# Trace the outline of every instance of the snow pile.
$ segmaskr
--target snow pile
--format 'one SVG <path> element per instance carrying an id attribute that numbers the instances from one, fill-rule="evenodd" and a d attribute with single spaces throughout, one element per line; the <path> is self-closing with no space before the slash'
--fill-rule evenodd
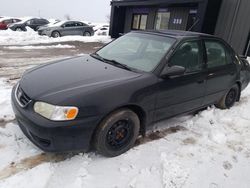
<path id="1" fill-rule="evenodd" d="M 238 187 L 249 187 L 250 183 L 249 173 L 250 167 L 250 86 L 242 94 L 241 101 L 229 110 L 220 110 L 213 107 L 201 112 L 194 116 L 185 116 L 173 118 L 154 125 L 154 133 L 142 140 L 140 144 L 124 154 L 115 158 L 106 158 L 93 153 L 70 155 L 41 155 L 42 151 L 37 148 L 22 134 L 15 121 L 7 123 L 0 124 L 0 187 L 5 187 L 18 188 L 22 187 L 29 188 L 35 187 L 44 188 L 64 188 L 68 187 L 77 188 L 85 187 L 92 188 L 149 188 L 153 187 L 160 188 L 186 188 L 191 187 L 195 188 L 203 187 L 214 188 L 225 187 L 229 188 Z M 9 119 L 13 118 L 10 102 L 11 85 L 7 84 L 5 79 L 0 79 L 0 107 L 1 105 L 0 117 L 3 117 L 5 122 Z M 157 134 L 157 130 L 161 131 Z"/>
<path id="2" fill-rule="evenodd" d="M 4 47 L 5 49 L 16 50 L 26 50 L 41 49 L 59 49 L 64 48 L 62 49 L 69 48 L 75 48 L 75 46 L 69 45 L 65 45 L 57 44 L 59 45 L 44 46 L 10 46 Z"/>
<path id="3" fill-rule="evenodd" d="M 59 38 L 51 38 L 46 36 L 42 36 L 38 35 L 38 33 L 29 28 L 28 27 L 26 32 L 23 32 L 13 31 L 9 29 L 7 30 L 0 30 L 0 45 L 21 45 L 40 44 L 55 43 L 72 41 L 87 42 L 96 42 L 107 43 L 111 41 L 111 38 L 108 36 L 93 36 L 89 37 L 83 36 L 67 36 Z"/>

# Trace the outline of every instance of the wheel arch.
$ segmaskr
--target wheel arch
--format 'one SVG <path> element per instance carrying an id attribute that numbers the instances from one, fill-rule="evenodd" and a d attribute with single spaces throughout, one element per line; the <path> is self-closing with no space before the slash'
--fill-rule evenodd
<path id="1" fill-rule="evenodd" d="M 237 103 L 240 99 L 241 95 L 242 83 L 240 81 L 236 81 L 236 83 L 239 89 L 239 93 L 237 99 Z"/>
<path id="2" fill-rule="evenodd" d="M 95 129 L 91 137 L 91 142 L 90 144 L 92 148 L 93 144 L 93 140 L 95 139 L 96 132 L 98 128 L 100 123 L 108 116 L 112 113 L 118 110 L 123 109 L 128 109 L 134 112 L 138 117 L 140 121 L 140 135 L 145 135 L 146 131 L 147 115 L 144 109 L 138 105 L 132 104 L 126 104 L 128 105 L 123 105 L 116 108 L 112 110 L 103 116 L 103 117 L 98 123 L 98 124 Z"/>
<path id="3" fill-rule="evenodd" d="M 53 33 L 58 32 L 60 36 L 62 36 L 60 31 L 58 30 L 53 30 L 51 33 L 51 37 L 53 37 Z"/>

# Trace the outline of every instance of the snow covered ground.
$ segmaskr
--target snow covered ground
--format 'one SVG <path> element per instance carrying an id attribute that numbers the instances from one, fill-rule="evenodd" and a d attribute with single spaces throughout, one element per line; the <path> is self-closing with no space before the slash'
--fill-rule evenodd
<path id="1" fill-rule="evenodd" d="M 89 37 L 81 36 L 68 36 L 57 38 L 51 38 L 46 36 L 42 36 L 38 35 L 38 33 L 29 28 L 27 28 L 27 32 L 20 32 L 9 30 L 0 30 L 0 45 L 20 45 L 39 44 L 43 44 L 54 43 L 71 41 L 88 42 L 97 42 L 106 43 L 111 41 L 111 38 L 108 36 L 93 36 Z"/>
<path id="2" fill-rule="evenodd" d="M 229 110 L 220 110 L 213 107 L 207 109 L 194 116 L 190 115 L 177 117 L 154 125 L 154 131 L 145 138 L 138 140 L 137 146 L 121 156 L 114 158 L 106 158 L 95 153 L 65 154 L 55 155 L 49 154 L 45 154 L 31 143 L 23 134 L 15 122 L 13 113 L 11 109 L 10 96 L 12 86 L 16 81 L 9 82 L 6 78 L 0 78 L 0 104 L 1 108 L 0 115 L 0 188 L 66 188 L 68 187 L 77 188 L 175 188 L 185 187 L 186 188 L 232 188 L 236 187 L 245 188 L 249 188 L 250 182 L 249 174 L 250 168 L 250 86 L 242 93 L 241 101 Z"/>
<path id="3" fill-rule="evenodd" d="M 29 46 L 10 46 L 4 47 L 5 49 L 16 50 L 25 50 L 40 49 L 56 49 L 60 48 L 58 49 L 63 48 L 63 49 L 67 48 L 65 49 L 70 48 L 75 48 L 75 46 L 67 45 L 58 44 L 58 45 L 42 46 L 41 45 L 37 46 L 27 45 Z"/>

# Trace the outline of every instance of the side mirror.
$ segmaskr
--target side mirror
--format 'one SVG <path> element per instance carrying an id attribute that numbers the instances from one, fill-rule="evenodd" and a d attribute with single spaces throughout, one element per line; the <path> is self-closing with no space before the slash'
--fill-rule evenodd
<path id="1" fill-rule="evenodd" d="M 185 73 L 186 69 L 184 67 L 180 66 L 172 66 L 170 67 L 166 66 L 163 70 L 161 74 L 161 77 L 167 77 L 176 76 L 183 75 Z"/>
<path id="2" fill-rule="evenodd" d="M 63 28 L 66 26 L 64 25 L 60 26 Z"/>

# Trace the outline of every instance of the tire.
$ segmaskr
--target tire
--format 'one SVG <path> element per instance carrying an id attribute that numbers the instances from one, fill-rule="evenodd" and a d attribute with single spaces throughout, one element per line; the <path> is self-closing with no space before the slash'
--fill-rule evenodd
<path id="1" fill-rule="evenodd" d="M 51 35 L 53 38 L 57 38 L 61 37 L 61 34 L 57 31 L 53 31 Z"/>
<path id="2" fill-rule="evenodd" d="M 91 33 L 89 32 L 84 32 L 83 36 L 91 36 Z"/>
<path id="3" fill-rule="evenodd" d="M 140 125 L 140 121 L 137 115 L 133 111 L 124 108 L 116 111 L 107 116 L 99 125 L 96 132 L 94 139 L 94 146 L 98 153 L 99 153 L 107 157 L 114 157 L 120 155 L 125 152 L 129 150 L 134 144 L 139 134 Z"/>
<path id="4" fill-rule="evenodd" d="M 232 107 L 238 99 L 238 98 L 240 95 L 240 90 L 238 85 L 234 85 L 220 100 L 215 106 L 218 108 L 223 109 L 228 109 Z"/>
<path id="5" fill-rule="evenodd" d="M 17 31 L 23 31 L 22 28 L 18 27 L 14 30 Z"/>

